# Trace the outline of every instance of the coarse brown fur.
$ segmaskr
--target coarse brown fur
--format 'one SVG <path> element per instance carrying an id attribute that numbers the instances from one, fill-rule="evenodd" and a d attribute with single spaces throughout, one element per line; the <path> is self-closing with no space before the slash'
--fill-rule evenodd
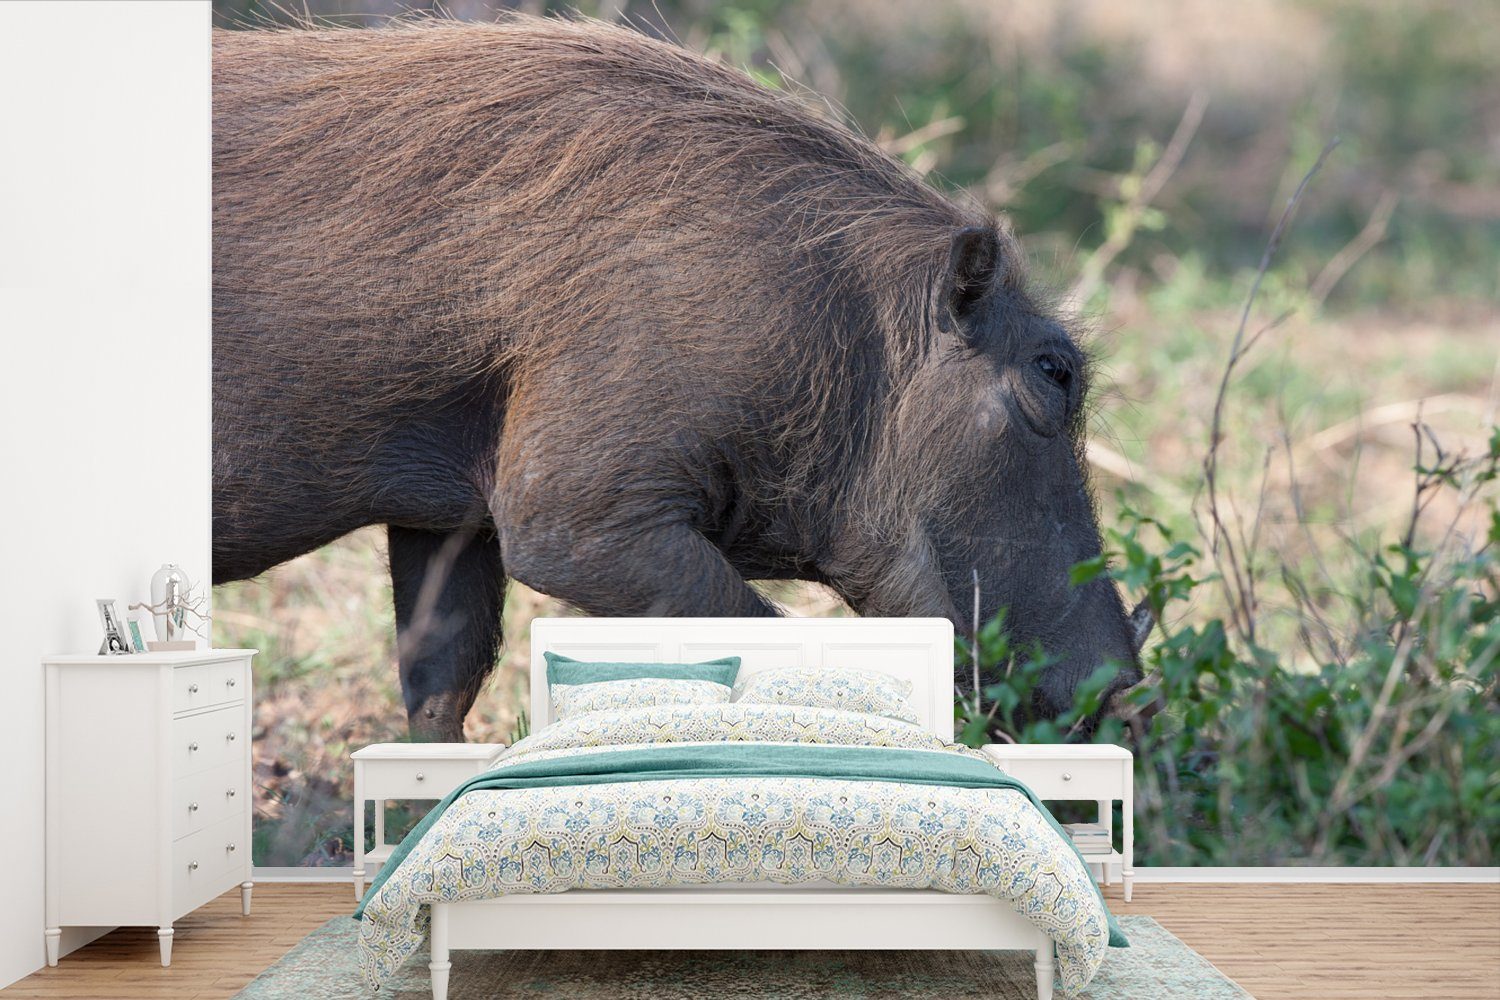
<path id="1" fill-rule="evenodd" d="M 1025 292 L 1018 249 L 989 216 L 932 191 L 869 142 L 800 99 L 672 45 L 598 22 L 512 17 L 490 25 L 419 19 L 382 29 L 220 32 L 215 35 L 215 578 L 247 577 L 367 523 L 389 524 L 407 702 L 417 732 L 452 737 L 493 658 L 500 586 L 506 574 L 599 614 L 771 614 L 745 579 L 797 578 L 827 581 L 864 614 L 958 614 L 972 572 L 980 575 L 987 613 L 1010 604 L 1013 628 L 1046 641 L 1082 603 L 1099 623 L 1066 676 L 1130 655 L 1122 611 L 1111 587 L 1069 591 L 1055 570 L 1097 551 L 1098 539 L 1079 454 L 1084 365 L 1065 329 Z M 1035 382 L 1038 350 L 1075 372 L 1064 403 Z M 1044 584 L 1017 574 L 1047 551 Z"/>

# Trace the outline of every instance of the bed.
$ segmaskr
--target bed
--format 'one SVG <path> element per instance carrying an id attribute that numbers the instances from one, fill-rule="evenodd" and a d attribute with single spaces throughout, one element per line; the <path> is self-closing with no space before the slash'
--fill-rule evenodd
<path id="1" fill-rule="evenodd" d="M 1013 949 L 1033 951 L 1038 998 L 1050 1000 L 1056 977 L 1068 993 L 1087 983 L 1110 947 L 1125 944 L 1085 865 L 1033 797 L 977 753 L 953 747 L 953 634 L 942 619 L 561 619 L 536 619 L 531 632 L 531 736 L 497 755 L 493 769 L 441 802 L 388 862 L 360 905 L 362 970 L 373 988 L 429 938 L 433 998 L 445 1000 L 454 951 L 470 949 Z M 909 683 L 912 722 L 840 710 L 772 705 L 667 705 L 583 714 L 554 724 L 545 653 L 585 660 L 687 664 L 739 656 L 739 678 L 788 667 L 872 669 Z"/>

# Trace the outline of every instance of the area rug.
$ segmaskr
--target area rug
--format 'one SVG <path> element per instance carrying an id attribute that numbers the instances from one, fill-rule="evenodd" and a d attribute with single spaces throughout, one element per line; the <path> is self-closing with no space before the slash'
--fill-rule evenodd
<path id="1" fill-rule="evenodd" d="M 466 951 L 453 953 L 449 1000 L 610 1000 L 649 997 L 653 1000 L 705 1000 L 709 998 L 755 998 L 759 1000 L 846 1000 L 950 1000 L 981 997 L 987 1000 L 1036 1000 L 1034 976 L 1030 952 L 974 951 L 653 952 L 651 951 Z M 416 955 L 376 994 L 361 991 L 356 968 L 357 923 L 350 917 L 335 917 L 313 932 L 238 994 L 236 1000 L 424 1000 L 431 997 L 425 951 Z M 1113 950 L 1080 1000 L 1245 1000 L 1251 996 L 1148 916 L 1120 917 L 1132 947 Z"/>

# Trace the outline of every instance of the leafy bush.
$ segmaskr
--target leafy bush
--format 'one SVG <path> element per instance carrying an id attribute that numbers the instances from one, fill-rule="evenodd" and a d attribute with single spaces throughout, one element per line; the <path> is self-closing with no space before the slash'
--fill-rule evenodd
<path id="1" fill-rule="evenodd" d="M 1246 607 L 1244 592 L 1217 570 L 1197 577 L 1204 555 L 1161 523 L 1126 509 L 1125 528 L 1108 531 L 1110 556 L 1079 565 L 1073 576 L 1081 582 L 1106 572 L 1129 592 L 1143 592 L 1164 622 L 1175 606 L 1198 600 L 1205 589 L 1228 587 L 1239 611 L 1164 628 L 1165 636 L 1141 657 L 1153 687 L 1131 696 L 1140 703 L 1159 696 L 1167 706 L 1142 742 L 1129 741 L 1119 720 L 1107 720 L 1092 738 L 1130 746 L 1136 752 L 1138 853 L 1147 864 L 1492 865 L 1497 861 L 1492 836 L 1500 827 L 1500 781 L 1494 748 L 1500 744 L 1500 508 L 1491 489 L 1500 468 L 1500 432 L 1496 429 L 1484 454 L 1472 459 L 1447 457 L 1416 467 L 1414 510 L 1402 536 L 1367 552 L 1352 538 L 1345 543 L 1364 565 L 1355 590 L 1317 590 L 1291 566 L 1280 567 L 1281 583 L 1293 598 L 1299 657 L 1291 663 L 1256 637 L 1281 611 L 1265 601 Z M 977 661 L 986 680 L 979 704 L 962 697 L 955 702 L 963 741 L 973 746 L 1001 739 L 1043 743 L 1076 736 L 1075 721 L 1097 710 L 1114 668 L 1102 668 L 1078 693 L 1073 711 L 1055 722 L 1027 719 L 1024 709 L 1047 661 L 1034 651 L 1011 650 L 1000 617 L 980 628 L 976 643 L 959 641 L 958 663 Z M 1444 493 L 1451 504 L 1448 520 L 1428 534 L 1426 519 Z M 1482 529 L 1466 538 L 1466 524 Z"/>

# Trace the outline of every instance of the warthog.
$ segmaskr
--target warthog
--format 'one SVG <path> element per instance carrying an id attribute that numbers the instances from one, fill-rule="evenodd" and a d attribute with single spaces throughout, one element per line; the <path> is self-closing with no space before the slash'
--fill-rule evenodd
<path id="1" fill-rule="evenodd" d="M 1069 584 L 1069 567 L 1101 550 L 1082 452 L 1087 366 L 1066 325 L 1028 290 L 1017 244 L 990 216 L 931 190 L 874 145 L 796 98 L 672 45 L 598 23 L 515 17 L 491 25 L 428 21 L 381 29 L 218 32 L 214 40 L 214 580 L 248 578 L 364 525 L 387 524 L 405 703 L 413 736 L 453 740 L 496 656 L 507 577 L 598 615 L 757 616 L 777 613 L 746 581 L 791 578 L 826 583 L 862 615 L 945 616 L 963 627 L 975 575 L 986 618 L 1005 606 L 1014 638 L 1039 641 L 1058 658 L 1035 702 L 1037 712 L 1061 712 L 1079 681 L 1107 659 L 1124 663 L 1117 687 L 1138 682 L 1137 639 L 1112 583 Z"/>

